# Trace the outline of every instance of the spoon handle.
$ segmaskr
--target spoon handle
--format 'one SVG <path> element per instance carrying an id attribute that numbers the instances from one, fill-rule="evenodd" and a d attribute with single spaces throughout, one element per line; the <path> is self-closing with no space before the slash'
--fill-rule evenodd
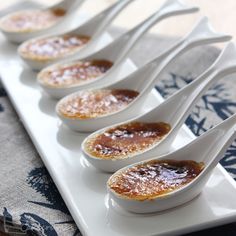
<path id="1" fill-rule="evenodd" d="M 176 58 L 184 53 L 191 48 L 197 46 L 201 44 L 209 43 L 222 42 L 231 39 L 231 36 L 220 33 L 215 32 L 212 28 L 207 17 L 203 17 L 193 28 L 189 34 L 180 40 L 165 51 L 159 55 L 153 60 L 148 63 L 140 69 L 135 72 L 123 80 L 121 80 L 114 84 L 113 87 L 125 88 L 129 86 L 135 78 L 135 85 L 132 84 L 132 88 L 138 91 L 143 91 L 141 95 L 140 95 L 138 99 L 150 92 L 153 88 L 156 83 L 161 77 L 162 74 L 170 64 L 174 62 Z M 142 78 L 149 78 L 148 82 Z"/>
<path id="2" fill-rule="evenodd" d="M 147 19 L 138 25 L 132 30 L 126 34 L 126 38 L 128 37 L 129 39 L 126 44 L 124 48 L 124 52 L 129 51 L 133 46 L 140 38 L 143 35 L 153 26 L 157 23 L 164 19 L 172 16 L 191 13 L 196 11 L 199 9 L 196 7 L 192 7 L 188 6 L 179 0 L 167 0 L 160 8 L 159 10 Z"/>
<path id="3" fill-rule="evenodd" d="M 176 58 L 192 48 L 200 45 L 209 43 L 222 42 L 231 39 L 231 36 L 224 34 L 215 32 L 212 28 L 207 17 L 203 17 L 199 22 L 188 35 L 166 51 L 160 55 L 155 59 L 139 70 L 122 81 L 122 80 L 118 82 L 114 85 L 122 88 L 129 87 L 128 84 L 130 84 L 134 90 L 141 91 L 140 95 L 138 97 L 134 102 L 132 108 L 135 110 L 140 108 L 134 106 L 136 105 L 139 106 L 144 103 L 147 95 L 152 90 L 155 85 L 157 80 L 161 78 L 163 72 L 165 72 L 167 67 L 171 65 L 175 60 Z M 160 109 L 164 109 L 159 106 L 152 110 L 150 114 L 144 115 L 144 119 L 151 120 L 152 115 L 156 114 L 160 117 Z M 171 107 L 172 106 L 175 108 L 181 105 L 176 103 L 177 99 L 169 100 L 169 99 L 165 101 L 165 106 Z M 206 77 L 208 76 L 209 72 L 207 72 L 203 75 Z M 149 78 L 148 82 L 142 78 Z M 131 84 L 135 79 L 135 83 Z M 172 109 L 173 112 L 177 109 Z M 171 103 L 168 106 L 167 103 Z M 173 116 L 176 116 L 175 112 Z M 163 121 L 165 118 L 163 116 Z M 162 119 L 162 117 L 159 118 Z"/>
<path id="4" fill-rule="evenodd" d="M 148 93 L 153 88 L 157 81 L 161 78 L 162 72 L 165 72 L 166 67 L 170 65 L 174 62 L 176 58 L 183 54 L 187 51 L 197 46 L 207 44 L 227 41 L 231 39 L 232 37 L 228 35 L 221 33 L 215 32 L 211 25 L 210 24 L 209 20 L 207 17 L 203 17 L 192 30 L 189 34 L 178 43 L 178 47 L 175 48 L 173 47 L 165 52 L 159 57 L 153 61 L 149 63 L 154 65 L 151 67 L 155 69 L 150 70 L 150 77 L 153 77 L 152 78 L 149 83 L 146 87 L 145 89 Z"/>
<path id="5" fill-rule="evenodd" d="M 181 45 L 182 45 L 182 40 L 176 43 L 164 52 L 162 53 L 156 58 L 139 69 L 135 71 L 129 75 L 121 79 L 114 83 L 112 80 L 111 85 L 106 86 L 112 89 L 115 88 L 126 89 L 129 87 L 137 91 L 142 91 L 143 87 L 144 89 L 147 85 L 151 87 L 152 90 L 152 85 L 148 85 L 151 84 L 147 82 L 149 78 L 151 78 L 153 73 L 158 69 L 156 68 L 160 68 L 161 63 Z M 142 97 L 142 94 L 138 95 Z M 143 78 L 147 78 L 148 79 L 143 79 Z"/>
<path id="6" fill-rule="evenodd" d="M 178 99 L 179 103 L 177 114 L 173 114 L 172 123 L 178 124 L 178 127 L 182 125 L 185 120 L 193 107 L 205 92 L 214 84 L 219 80 L 226 76 L 231 74 L 236 73 L 236 45 L 233 43 L 229 43 L 222 52 L 213 65 L 195 80 L 190 84 L 178 92 L 169 99 L 174 100 Z"/>
<path id="7" fill-rule="evenodd" d="M 191 13 L 196 11 L 199 9 L 196 7 L 192 7 L 188 6 L 180 1 L 181 0 L 167 0 L 164 4 L 160 9 L 160 10 L 138 25 L 132 30 L 126 33 L 120 37 L 112 43 L 107 47 L 105 49 L 108 53 L 108 59 L 112 61 L 116 61 L 116 65 L 123 61 L 129 52 L 134 46 L 142 36 L 144 34 L 155 24 L 160 21 L 168 17 L 170 17 L 176 15 Z M 101 53 L 103 57 L 104 51 L 102 49 Z M 98 52 L 98 58 L 100 55 Z"/>
<path id="8" fill-rule="evenodd" d="M 81 32 L 86 35 L 93 35 L 93 38 L 97 38 L 105 32 L 108 27 L 112 22 L 115 17 L 128 5 L 134 1 L 135 0 L 119 0 L 114 4 L 103 11 L 81 26 L 80 29 Z"/>
<path id="9" fill-rule="evenodd" d="M 177 159 L 190 159 L 195 160 L 199 162 L 203 161 L 207 165 L 201 175 L 205 175 L 209 173 L 218 163 L 224 156 L 225 153 L 228 148 L 233 142 L 236 138 L 236 113 L 213 128 L 209 130 L 199 137 L 181 149 L 180 149 L 175 153 L 173 153 L 173 158 L 177 156 Z M 188 153 L 188 155 L 182 155 L 183 152 Z"/>
<path id="10" fill-rule="evenodd" d="M 215 131 L 219 131 L 217 132 L 222 134 L 214 137 L 217 137 L 213 145 L 213 150 L 214 154 L 212 159 L 209 163 L 209 169 L 213 169 L 224 156 L 224 155 L 228 148 L 233 142 L 236 138 L 236 114 L 234 114 L 234 115 L 227 119 L 217 126 L 212 129 Z M 203 141 L 206 141 L 206 139 L 204 135 L 203 137 Z"/>
<path id="11" fill-rule="evenodd" d="M 218 58 L 212 66 L 195 80 L 190 84 L 179 91 L 168 99 L 163 103 L 155 110 L 156 115 L 161 121 L 162 119 L 160 114 L 165 114 L 163 120 L 170 123 L 172 127 L 172 130 L 168 139 L 168 143 L 163 143 L 163 145 L 169 145 L 173 141 L 177 134 L 179 130 L 188 116 L 190 112 L 193 107 L 201 97 L 209 88 L 211 86 L 223 77 L 236 72 L 236 45 L 233 43 L 229 43 L 222 52 Z"/>

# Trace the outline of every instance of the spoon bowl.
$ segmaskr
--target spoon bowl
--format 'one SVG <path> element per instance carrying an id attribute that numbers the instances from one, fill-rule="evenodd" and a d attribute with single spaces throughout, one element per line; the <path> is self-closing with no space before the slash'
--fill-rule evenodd
<path id="1" fill-rule="evenodd" d="M 0 30 L 5 36 L 8 40 L 14 43 L 21 43 L 29 39 L 37 37 L 43 34 L 46 35 L 52 32 L 59 32 L 61 28 L 65 27 L 70 20 L 74 17 L 76 10 L 83 4 L 84 0 L 64 0 L 52 6 L 43 8 L 39 8 L 38 10 L 34 9 L 30 9 L 13 12 L 6 15 L 1 19 L 0 24 Z M 11 19 L 18 19 L 22 14 L 29 17 L 34 17 L 38 16 L 37 20 L 35 17 L 36 24 L 31 27 L 19 29 L 10 30 L 9 23 L 11 26 L 12 24 Z M 39 19 L 43 13 L 48 19 L 44 20 L 46 25 L 41 26 L 39 22 L 43 23 Z M 55 17 L 54 21 L 47 25 L 50 17 Z M 25 19 L 22 17 L 21 25 Z M 3 24 L 8 24 L 6 26 Z M 28 24 L 29 26 L 29 21 Z"/>
<path id="2" fill-rule="evenodd" d="M 213 65 L 195 80 L 191 83 L 173 95 L 164 102 L 150 111 L 132 120 L 102 129 L 88 136 L 82 144 L 82 149 L 87 159 L 92 165 L 101 170 L 108 172 L 113 172 L 123 167 L 133 163 L 146 160 L 151 157 L 157 155 L 163 155 L 170 152 L 173 141 L 174 142 L 175 138 L 191 110 L 196 103 L 212 84 L 224 77 L 228 75 L 236 72 L 236 45 L 233 43 L 229 43 L 222 52 Z M 137 134 L 142 137 L 141 143 L 137 148 L 137 143 L 132 136 L 124 137 L 123 136 L 119 137 L 121 131 L 123 132 L 127 131 L 129 133 L 125 127 L 137 122 L 143 124 L 149 124 L 163 122 L 169 125 L 171 129 L 162 136 L 159 136 L 148 145 L 143 148 L 141 144 L 147 142 L 145 141 L 150 137 L 143 131 Z M 128 149 L 124 155 L 123 152 L 117 154 L 112 150 L 124 150 Z M 102 141 L 97 142 L 98 138 L 100 141 L 105 136 L 106 138 L 106 143 L 102 145 Z M 121 144 L 125 138 L 129 142 L 125 145 Z M 104 155 L 104 150 L 109 150 L 109 152 Z M 153 129 L 149 130 L 151 136 L 152 136 Z M 132 131 L 132 135 L 139 131 Z"/>
<path id="3" fill-rule="evenodd" d="M 113 81 L 119 75 L 119 71 L 124 61 L 126 61 L 129 52 L 146 32 L 154 25 L 158 22 L 166 18 L 176 15 L 186 14 L 194 12 L 198 10 L 198 8 L 189 6 L 183 3 L 179 0 L 167 0 L 161 8 L 155 13 L 147 19 L 139 24 L 131 30 L 124 34 L 107 46 L 93 54 L 86 57 L 81 57 L 77 60 L 73 60 L 66 63 L 59 63 L 46 68 L 38 74 L 37 79 L 42 88 L 51 96 L 55 98 L 61 98 L 65 96 L 74 92 L 79 91 L 86 89 L 96 88 L 104 85 L 108 82 Z M 71 73 L 68 77 L 68 72 L 71 71 L 68 67 L 77 67 L 78 72 L 79 70 L 78 65 L 82 62 L 87 63 L 95 60 L 107 60 L 114 64 L 108 71 L 101 76 L 95 76 L 89 79 L 83 74 L 77 73 Z M 56 72 L 60 74 L 60 81 L 61 83 L 54 86 L 50 83 L 45 82 L 48 80 L 53 83 L 54 79 L 51 75 Z M 59 72 L 63 71 L 67 70 L 67 74 Z"/>
<path id="4" fill-rule="evenodd" d="M 84 92 L 85 91 L 80 91 L 67 96 L 58 102 L 56 109 L 58 115 L 65 125 L 76 131 L 85 132 L 92 132 L 102 128 L 126 121 L 138 116 L 141 112 L 150 92 L 153 88 L 157 80 L 160 79 L 162 74 L 166 69 L 176 58 L 178 56 L 190 49 L 199 45 L 212 43 L 226 41 L 230 39 L 231 37 L 227 35 L 217 33 L 213 31 L 207 18 L 203 18 L 186 37 L 178 42 L 145 66 L 117 82 L 115 82 L 104 89 L 108 90 L 119 89 L 128 89 L 139 93 L 137 97 L 124 108 L 110 114 L 107 114 L 89 119 L 82 119 L 74 117 L 71 118 L 65 115 L 60 111 L 60 107 L 65 104 L 73 98 Z"/>
<path id="5" fill-rule="evenodd" d="M 58 35 L 54 34 L 46 37 L 45 36 L 32 39 L 25 42 L 18 48 L 18 53 L 26 64 L 35 70 L 40 70 L 50 65 L 60 61 L 71 60 L 73 59 L 87 56 L 100 49 L 101 46 L 98 47 L 98 42 L 100 42 L 101 37 L 115 18 L 126 6 L 130 4 L 134 0 L 122 0 L 117 2 L 83 24 L 78 26 L 72 30 L 63 33 Z M 73 50 L 68 51 L 62 50 L 69 45 Z M 82 41 L 80 40 L 85 38 L 87 39 L 85 43 L 79 43 Z M 29 52 L 29 47 L 34 51 Z M 43 43 L 43 49 L 41 48 Z M 37 49 L 35 52 L 35 48 Z"/>
<path id="6" fill-rule="evenodd" d="M 213 170 L 223 156 L 229 146 L 236 137 L 236 115 L 233 116 L 224 121 L 187 145 L 176 151 L 166 155 L 153 158 L 145 162 L 137 163 L 126 167 L 118 171 L 108 179 L 107 187 L 111 200 L 117 203 L 118 205 L 127 210 L 136 213 L 148 213 L 157 212 L 176 207 L 190 201 L 200 194 L 212 173 Z M 157 160 L 160 161 L 170 160 L 181 161 L 187 161 L 191 160 L 200 163 L 204 163 L 204 167 L 200 174 L 196 176 L 193 180 L 185 185 L 178 188 L 163 195 L 153 197 L 152 199 L 141 200 L 135 200 L 122 194 L 120 194 L 115 191 L 110 186 L 119 176 L 123 175 L 132 168 L 142 166 Z M 141 178 L 141 184 L 145 179 L 145 173 Z M 135 183 L 131 189 L 138 188 Z M 136 177 L 132 178 L 133 182 L 137 181 Z M 138 190 L 136 193 L 139 194 Z"/>
<path id="7" fill-rule="evenodd" d="M 39 9 L 44 7 L 39 3 L 33 2 L 29 2 L 26 0 L 24 1 L 18 2 L 11 4 L 11 5 L 0 10 L 0 18 L 1 18 L 6 15 L 16 11 L 19 10 L 17 11 L 24 9 Z"/>

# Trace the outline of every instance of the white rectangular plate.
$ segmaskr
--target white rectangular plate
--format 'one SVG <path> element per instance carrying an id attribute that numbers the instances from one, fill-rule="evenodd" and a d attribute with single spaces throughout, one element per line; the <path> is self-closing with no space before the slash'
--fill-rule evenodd
<path id="1" fill-rule="evenodd" d="M 91 236 L 96 235 L 108 236 L 151 235 L 171 235 L 181 234 L 235 221 L 236 217 L 236 185 L 234 181 L 222 167 L 218 165 L 201 195 L 186 205 L 162 213 L 149 215 L 135 215 L 112 207 L 109 203 L 106 193 L 106 181 L 110 175 L 99 172 L 89 165 L 83 157 L 79 146 L 86 135 L 73 132 L 62 126 L 55 114 L 54 109 L 56 102 L 42 94 L 35 80 L 36 74 L 29 69 L 25 67 L 16 54 L 16 46 L 8 43 L 0 35 L 0 73 L 2 78 L 2 82 L 15 108 L 47 168 L 56 184 L 76 223 L 83 234 Z M 192 133 L 184 126 L 173 146 L 174 149 L 178 148 L 191 141 L 194 137 Z M 148 99 L 145 110 L 149 109 L 162 101 L 160 95 L 154 90 Z M 135 69 L 131 61 L 128 61 L 122 69 L 120 74 L 123 75 L 129 73 Z M 109 39 L 108 35 L 104 37 L 105 41 Z"/>

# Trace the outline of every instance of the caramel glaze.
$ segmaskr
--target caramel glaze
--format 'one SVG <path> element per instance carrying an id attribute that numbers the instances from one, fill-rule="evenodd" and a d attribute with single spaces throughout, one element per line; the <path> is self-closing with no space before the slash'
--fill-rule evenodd
<path id="1" fill-rule="evenodd" d="M 60 17 L 64 16 L 66 13 L 66 11 L 64 9 L 60 8 L 56 8 L 50 11 L 55 15 L 55 16 Z"/>
<path id="2" fill-rule="evenodd" d="M 95 60 L 91 61 L 78 61 L 75 63 L 68 65 L 64 65 L 56 68 L 54 67 L 49 69 L 42 72 L 39 79 L 42 83 L 50 87 L 64 87 L 76 85 L 79 85 L 95 79 L 103 75 L 104 74 L 112 67 L 113 63 L 109 61 L 105 60 Z"/>
<path id="3" fill-rule="evenodd" d="M 65 35 L 39 39 L 30 41 L 22 46 L 20 49 L 21 54 L 25 57 L 28 58 L 32 58 L 38 60 L 48 60 L 56 58 L 59 58 L 66 55 L 71 54 L 80 49 L 86 44 L 87 44 L 91 37 L 80 35 L 67 34 Z"/>
<path id="4" fill-rule="evenodd" d="M 51 27 L 52 26 L 60 19 L 66 14 L 66 10 L 59 8 L 51 10 L 26 10 L 15 13 L 9 14 L 8 16 L 4 17 L 0 24 L 2 29 L 9 32 L 31 32 L 40 30 Z"/>
<path id="5" fill-rule="evenodd" d="M 169 124 L 162 122 L 152 123 L 132 122 L 115 127 L 107 130 L 103 133 L 95 136 L 89 139 L 86 144 L 86 148 L 88 153 L 95 157 L 102 159 L 122 159 L 129 156 L 137 154 L 148 149 L 154 145 L 158 142 L 169 132 L 171 128 Z"/>
<path id="6" fill-rule="evenodd" d="M 83 91 L 78 93 L 74 96 L 70 97 L 64 102 L 59 105 L 59 112 L 65 117 L 71 118 L 73 119 L 77 118 L 82 119 L 86 119 L 99 117 L 113 113 L 121 110 L 124 108 L 137 97 L 139 93 L 135 91 L 131 90 L 121 90 L 103 90 Z"/>
<path id="7" fill-rule="evenodd" d="M 204 168 L 204 162 L 199 163 L 190 160 L 186 161 L 168 160 L 153 160 L 155 161 L 150 161 L 143 164 L 140 164 L 117 173 L 110 178 L 108 182 L 109 187 L 116 193 L 127 198 L 135 200 L 150 200 L 162 195 L 172 192 L 184 186 L 189 183 L 195 178 L 199 175 Z"/>

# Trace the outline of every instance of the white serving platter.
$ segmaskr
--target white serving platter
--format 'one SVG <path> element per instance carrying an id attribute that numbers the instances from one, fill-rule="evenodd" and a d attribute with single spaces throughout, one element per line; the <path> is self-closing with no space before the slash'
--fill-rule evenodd
<path id="1" fill-rule="evenodd" d="M 177 208 L 157 214 L 141 215 L 132 214 L 121 209 L 111 203 L 108 198 L 106 192 L 106 182 L 110 175 L 98 171 L 88 164 L 81 152 L 80 145 L 86 134 L 81 134 L 73 132 L 64 127 L 56 116 L 54 109 L 56 102 L 42 93 L 36 82 L 36 73 L 32 71 L 23 64 L 16 53 L 16 46 L 5 41 L 5 40 L 0 34 L 0 72 L 2 83 L 6 90 L 17 112 L 41 157 L 51 176 L 55 182 L 69 210 L 83 235 L 94 236 L 113 236 L 176 235 L 195 231 L 236 221 L 236 184 L 222 166 L 218 165 L 203 191 L 201 195 L 189 203 Z M 191 141 L 195 137 L 184 125 L 172 148 L 176 149 Z M 147 100 L 147 105 L 144 110 L 147 110 L 159 103 L 164 99 L 155 91 L 152 92 Z M 135 66 L 129 59 L 121 69 L 120 76 L 127 74 L 135 69 Z M 101 41 L 105 43 L 111 40 L 110 35 L 104 35 Z"/>

